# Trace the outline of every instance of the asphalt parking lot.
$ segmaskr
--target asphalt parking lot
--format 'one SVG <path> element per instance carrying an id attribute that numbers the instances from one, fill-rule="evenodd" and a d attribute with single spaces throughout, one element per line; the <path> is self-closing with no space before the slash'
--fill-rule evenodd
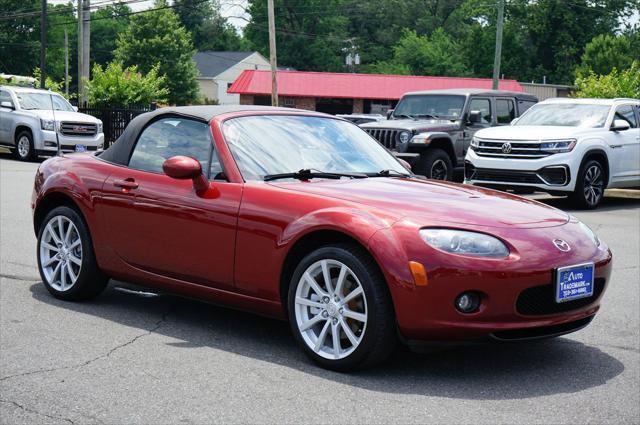
<path id="1" fill-rule="evenodd" d="M 312 365 L 294 344 L 286 323 L 171 296 L 126 292 L 118 288 L 129 285 L 112 281 L 106 292 L 92 302 L 77 304 L 59 301 L 49 296 L 39 279 L 29 204 L 36 163 L 19 163 L 0 153 L 0 424 L 68 423 L 280 423 L 636 423 L 640 423 L 640 200 L 609 195 L 598 211 L 570 211 L 593 228 L 614 252 L 614 273 L 600 313 L 588 328 L 559 339 L 524 344 L 480 345 L 435 350 L 425 354 L 415 354 L 401 348 L 387 365 L 351 375 L 329 372 Z M 545 203 L 567 210 L 572 209 L 565 200 L 541 197 Z"/>

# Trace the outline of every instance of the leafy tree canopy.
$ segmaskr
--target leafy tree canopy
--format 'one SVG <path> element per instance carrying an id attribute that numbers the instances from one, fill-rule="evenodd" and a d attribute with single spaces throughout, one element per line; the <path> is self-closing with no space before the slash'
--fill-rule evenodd
<path id="1" fill-rule="evenodd" d="M 640 51 L 633 51 L 632 38 L 626 35 L 622 35 L 616 36 L 607 34 L 603 34 L 595 37 L 586 45 L 581 64 L 577 70 L 577 76 L 587 76 L 591 73 L 602 75 L 608 74 L 615 68 L 619 70 L 624 70 L 630 67 L 634 59 L 640 58 Z"/>
<path id="2" fill-rule="evenodd" d="M 640 60 L 635 60 L 630 68 L 623 71 L 619 71 L 614 68 L 609 74 L 603 75 L 597 75 L 593 73 L 586 77 L 578 77 L 576 83 L 578 90 L 575 97 L 592 98 L 613 98 L 617 97 L 640 98 Z"/>
<path id="3" fill-rule="evenodd" d="M 124 67 L 120 62 L 111 62 L 104 70 L 100 64 L 95 64 L 92 71 L 92 78 L 88 84 L 88 93 L 90 105 L 146 105 L 152 102 L 162 103 L 167 101 L 169 91 L 166 87 L 166 77 L 159 75 L 159 64 L 153 66 L 145 76 L 139 72 L 136 66 Z"/>

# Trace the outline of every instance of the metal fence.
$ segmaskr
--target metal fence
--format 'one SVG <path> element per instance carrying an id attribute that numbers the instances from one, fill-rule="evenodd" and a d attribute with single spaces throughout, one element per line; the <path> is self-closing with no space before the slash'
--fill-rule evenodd
<path id="1" fill-rule="evenodd" d="M 135 117 L 145 112 L 151 111 L 156 109 L 155 103 L 150 105 L 122 107 L 112 106 L 99 106 L 99 107 L 88 105 L 79 107 L 77 111 L 91 115 L 99 119 L 103 122 L 103 130 L 105 137 L 105 148 L 111 145 L 122 133 L 131 120 Z"/>

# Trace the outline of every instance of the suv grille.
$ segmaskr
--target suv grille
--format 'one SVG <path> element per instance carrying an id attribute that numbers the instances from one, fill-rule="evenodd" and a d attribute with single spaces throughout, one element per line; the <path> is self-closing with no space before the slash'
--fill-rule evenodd
<path id="1" fill-rule="evenodd" d="M 498 140 L 490 140 L 478 139 L 478 147 L 473 148 L 478 156 L 484 156 L 510 158 L 533 159 L 542 158 L 551 155 L 551 153 L 542 151 L 540 149 L 540 143 L 536 141 L 520 141 Z"/>
<path id="2" fill-rule="evenodd" d="M 364 130 L 381 143 L 388 149 L 395 149 L 396 147 L 398 134 L 403 130 L 387 129 L 366 129 Z"/>
<path id="3" fill-rule="evenodd" d="M 516 309 L 518 313 L 525 315 L 546 315 L 560 313 L 569 311 L 587 306 L 593 303 L 603 292 L 605 285 L 605 278 L 596 278 L 594 281 L 594 291 L 592 296 L 562 303 L 555 302 L 555 284 L 549 284 L 528 288 L 522 291 L 518 297 L 516 304 Z"/>
<path id="4" fill-rule="evenodd" d="M 97 125 L 93 123 L 66 122 L 61 122 L 60 130 L 62 134 L 69 136 L 92 136 L 96 134 L 97 130 Z"/>

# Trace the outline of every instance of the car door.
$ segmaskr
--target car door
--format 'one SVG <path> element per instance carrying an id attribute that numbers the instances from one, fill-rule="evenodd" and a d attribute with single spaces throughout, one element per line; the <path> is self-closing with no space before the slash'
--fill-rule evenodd
<path id="1" fill-rule="evenodd" d="M 0 144 L 9 144 L 13 145 L 13 141 L 11 135 L 11 121 L 12 123 L 11 114 L 13 113 L 13 109 L 0 106 Z M 14 104 L 13 100 L 10 94 L 7 90 L 0 89 L 0 102 L 9 102 L 12 104 Z"/>
<path id="2" fill-rule="evenodd" d="M 120 167 L 104 182 L 102 216 L 109 233 L 108 238 L 110 246 L 120 258 L 130 266 L 147 272 L 185 281 L 218 288 L 229 289 L 233 287 L 233 271 L 237 218 L 241 198 L 242 188 L 240 184 L 215 179 L 222 171 L 214 146 L 209 125 L 203 122 L 177 117 L 166 117 L 154 121 L 142 131 L 134 147 L 127 167 Z M 210 179 L 210 189 L 204 193 L 196 194 L 191 180 L 176 180 L 165 175 L 162 170 L 163 161 L 178 154 L 197 158 Z"/>
<path id="3" fill-rule="evenodd" d="M 628 104 L 616 106 L 611 121 L 620 120 L 626 121 L 630 127 L 628 130 L 620 131 L 613 131 L 609 132 L 607 139 L 609 145 L 612 149 L 613 159 L 611 168 L 612 174 L 612 182 L 619 186 L 624 186 L 636 184 L 640 178 L 640 128 L 633 105 Z"/>
<path id="4" fill-rule="evenodd" d="M 469 147 L 471 140 L 476 132 L 482 129 L 492 126 L 493 121 L 491 99 L 487 97 L 472 97 L 468 102 L 468 104 L 465 117 L 469 115 L 472 111 L 479 111 L 481 114 L 481 121 L 476 123 L 467 122 L 464 132 L 462 152 L 455 152 L 459 157 L 461 153 L 463 159 Z"/>

